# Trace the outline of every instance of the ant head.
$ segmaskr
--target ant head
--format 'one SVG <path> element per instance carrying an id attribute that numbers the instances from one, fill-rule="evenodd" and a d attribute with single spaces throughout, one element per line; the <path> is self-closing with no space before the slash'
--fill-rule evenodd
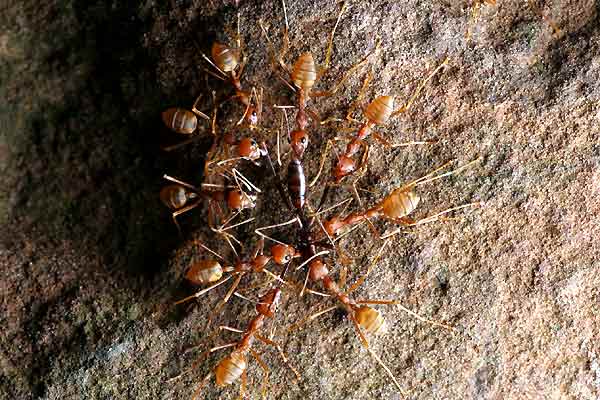
<path id="1" fill-rule="evenodd" d="M 295 130 L 290 133 L 290 143 L 296 157 L 301 158 L 309 143 L 309 136 L 305 130 Z"/>
<path id="2" fill-rule="evenodd" d="M 337 235 L 342 228 L 343 228 L 344 224 L 341 218 L 337 216 L 335 216 L 323 222 L 323 226 L 326 232 L 329 236 L 333 237 L 337 236 Z"/>
<path id="3" fill-rule="evenodd" d="M 355 162 L 352 158 L 342 155 L 339 159 L 334 169 L 333 174 L 336 180 L 336 184 L 340 182 L 342 178 L 350 174 L 354 171 L 356 167 Z"/>
<path id="4" fill-rule="evenodd" d="M 256 141 L 252 138 L 242 138 L 238 144 L 238 155 L 245 158 L 253 161 L 258 159 L 261 157 L 266 155 L 266 150 L 262 149 Z"/>
<path id="5" fill-rule="evenodd" d="M 280 244 L 277 244 L 271 247 L 271 254 L 275 262 L 280 265 L 284 265 L 290 262 L 295 255 L 295 250 L 292 246 Z"/>
<path id="6" fill-rule="evenodd" d="M 233 190 L 227 193 L 227 203 L 229 208 L 233 210 L 241 210 L 250 208 L 254 208 L 256 201 L 257 196 L 249 194 L 244 193 L 238 190 Z"/>

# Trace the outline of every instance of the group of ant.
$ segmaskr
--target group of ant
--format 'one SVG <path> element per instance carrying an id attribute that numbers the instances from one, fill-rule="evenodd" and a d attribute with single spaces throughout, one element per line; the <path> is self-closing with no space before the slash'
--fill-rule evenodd
<path id="1" fill-rule="evenodd" d="M 243 88 L 242 77 L 246 61 L 239 34 L 239 14 L 237 40 L 234 46 L 214 42 L 210 57 L 202 53 L 209 74 L 233 87 L 235 94 L 232 98 L 244 110 L 236 124 L 238 131 L 247 134 L 238 140 L 234 134 L 219 134 L 217 130 L 218 106 L 214 98 L 212 116 L 198 110 L 199 96 L 191 109 L 171 108 L 162 113 L 163 122 L 173 131 L 189 138 L 180 143 L 188 143 L 196 137 L 204 119 L 212 132 L 213 142 L 205 160 L 203 184 L 197 187 L 169 175 L 163 177 L 171 183 L 160 192 L 161 201 L 172 211 L 173 220 L 181 233 L 176 217 L 207 203 L 207 224 L 211 231 L 228 244 L 235 256 L 236 262 L 227 263 L 224 257 L 199 240 L 192 241 L 210 256 L 190 265 L 184 277 L 192 284 L 203 287 L 200 291 L 176 303 L 182 303 L 195 299 L 229 281 L 233 283 L 216 307 L 215 314 L 234 296 L 256 302 L 256 314 L 243 330 L 221 325 L 216 333 L 225 330 L 242 334 L 239 340 L 211 348 L 205 352 L 205 356 L 222 349 L 232 349 L 202 381 L 194 395 L 195 399 L 214 373 L 217 386 L 229 385 L 241 379 L 241 398 L 247 385 L 248 357 L 252 357 L 264 371 L 262 394 L 266 395 L 269 369 L 253 346 L 255 339 L 275 348 L 299 381 L 301 376 L 292 366 L 280 344 L 261 332 L 267 320 L 273 318 L 284 287 L 293 291 L 331 297 L 344 309 L 365 349 L 386 372 L 403 395 L 407 394 L 389 368 L 370 347 L 368 337 L 381 331 L 385 324 L 382 314 L 372 306 L 378 304 L 394 304 L 420 320 L 454 331 L 451 326 L 428 320 L 404 307 L 396 300 L 357 300 L 350 296 L 363 282 L 379 260 L 392 237 L 412 227 L 444 219 L 446 215 L 480 203 L 470 203 L 451 208 L 417 220 L 411 216 L 419 204 L 418 187 L 458 173 L 476 163 L 477 159 L 448 172 L 451 161 L 422 177 L 394 189 L 371 207 L 365 207 L 358 194 L 357 181 L 367 170 L 369 155 L 368 137 L 372 136 L 389 148 L 432 143 L 418 142 L 392 144 L 373 131 L 410 108 L 431 79 L 448 65 L 447 58 L 423 79 L 407 102 L 397 108 L 395 96 L 383 95 L 375 98 L 363 110 L 361 120 L 352 119 L 353 105 L 345 120 L 360 123 L 350 138 L 336 137 L 328 141 L 319 164 L 319 170 L 311 182 L 307 183 L 303 160 L 311 138 L 311 124 L 317 127 L 338 119 L 321 119 L 310 103 L 314 98 L 332 95 L 358 68 L 366 63 L 373 52 L 348 70 L 331 91 L 315 91 L 314 86 L 328 69 L 336 30 L 347 5 L 343 4 L 329 38 L 324 68 L 318 69 L 311 52 L 302 53 L 290 68 L 284 61 L 288 48 L 288 25 L 285 2 L 282 2 L 285 21 L 281 51 L 277 52 L 265 24 L 260 25 L 275 73 L 295 95 L 295 104 L 288 106 L 272 106 L 273 112 L 280 112 L 287 120 L 287 109 L 295 110 L 295 126 L 287 131 L 290 158 L 285 178 L 281 178 L 278 163 L 272 161 L 267 131 L 261 125 L 263 113 L 263 90 Z M 271 178 L 292 218 L 285 222 L 254 228 L 256 247 L 250 257 L 243 254 L 243 244 L 236 235 L 236 229 L 256 222 L 255 216 L 238 221 L 245 211 L 254 209 L 264 192 L 241 170 L 248 164 L 254 165 Z M 346 289 L 334 280 L 330 271 L 337 261 L 345 263 L 339 242 L 364 222 L 383 243 L 367 270 L 352 286 Z M 267 278 L 257 302 L 248 298 L 239 291 L 242 278 L 250 274 Z M 295 226 L 295 242 L 291 244 L 268 236 L 266 230 Z M 328 208 L 324 207 L 335 190 L 340 187 L 349 188 L 351 197 Z M 309 189 L 314 187 L 322 175 L 326 175 L 320 200 L 314 208 L 308 198 Z M 345 148 L 338 152 L 328 173 L 323 173 L 327 155 L 339 142 L 345 142 Z M 296 261 L 296 270 L 305 270 L 304 282 L 294 282 L 288 275 L 289 266 Z M 373 222 L 379 219 L 398 226 L 392 232 L 380 234 Z M 302 325 L 337 307 L 331 307 L 304 318 L 294 326 Z M 354 200 L 359 209 L 352 212 L 333 212 L 340 207 L 349 205 Z M 369 73 L 357 99 L 362 97 L 370 79 Z M 279 136 L 277 132 L 277 160 L 281 160 Z M 307 288 L 309 281 L 322 291 Z M 265 253 L 265 240 L 273 243 Z M 278 267 L 278 273 L 270 268 L 271 262 Z M 485 1 L 477 1 L 478 8 Z"/>

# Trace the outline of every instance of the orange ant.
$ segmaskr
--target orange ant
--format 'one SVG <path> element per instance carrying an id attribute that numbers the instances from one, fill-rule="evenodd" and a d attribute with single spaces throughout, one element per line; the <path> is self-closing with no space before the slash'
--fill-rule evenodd
<path id="1" fill-rule="evenodd" d="M 218 327 L 222 330 L 226 330 L 242 334 L 239 340 L 212 348 L 205 352 L 203 357 L 219 350 L 234 347 L 233 351 L 222 359 L 217 365 L 202 381 L 194 393 L 193 398 L 195 400 L 214 373 L 216 386 L 223 387 L 232 384 L 241 378 L 240 394 L 243 399 L 247 380 L 248 353 L 256 360 L 264 372 L 262 391 L 263 398 L 266 397 L 269 369 L 257 351 L 252 348 L 254 340 L 258 340 L 277 349 L 284 362 L 293 372 L 299 381 L 300 375 L 289 363 L 280 345 L 272 340 L 260 335 L 259 332 L 263 327 L 267 318 L 273 318 L 281 296 L 281 288 L 272 288 L 262 295 L 256 305 L 257 314 L 248 324 L 245 330 L 237 329 L 225 326 Z M 192 370 L 198 364 L 199 360 L 192 366 Z"/>
<path id="2" fill-rule="evenodd" d="M 265 268 L 272 261 L 281 266 L 285 266 L 294 258 L 299 256 L 291 246 L 279 243 L 271 247 L 271 256 L 264 255 L 264 239 L 262 236 L 258 243 L 251 259 L 245 260 L 238 257 L 236 261 L 230 266 L 222 266 L 220 262 L 214 259 L 204 259 L 192 264 L 188 270 L 185 276 L 188 281 L 195 285 L 200 285 L 213 284 L 213 285 L 181 300 L 174 304 L 180 304 L 198 297 L 229 280 L 233 275 L 237 275 L 236 279 L 224 298 L 215 310 L 219 310 L 229 299 L 235 292 L 243 276 L 248 273 L 265 273 L 273 277 L 276 275 Z M 194 241 L 203 248 L 219 258 L 221 260 L 225 260 L 222 256 L 215 252 L 199 241 Z M 223 278 L 224 271 L 230 273 L 230 276 Z M 249 222 L 252 220 L 248 220 L 244 222 Z"/>
<path id="3" fill-rule="evenodd" d="M 392 118 L 408 110 L 412 105 L 428 82 L 448 63 L 447 57 L 441 64 L 434 69 L 419 85 L 406 103 L 397 109 L 394 109 L 395 97 L 386 95 L 375 98 L 365 109 L 363 114 L 366 121 L 362 123 L 355 136 L 347 145 L 345 151 L 338 157 L 338 161 L 333 168 L 332 173 L 336 185 L 340 183 L 342 179 L 364 168 L 368 160 L 368 145 L 365 141 L 370 134 L 375 126 L 380 126 L 385 124 Z M 335 138 L 328 141 L 321 160 L 319 172 L 311 182 L 309 186 L 313 186 L 317 181 L 322 171 L 325 159 L 331 147 L 333 141 L 344 140 L 343 138 Z M 392 148 L 416 144 L 427 144 L 431 143 L 430 141 L 424 142 L 412 142 L 397 144 L 392 144 L 374 132 L 374 136 L 388 147 Z M 359 152 L 361 148 L 365 148 L 359 166 L 353 157 Z M 360 99 L 370 79 L 369 75 L 364 84 L 358 99 Z M 350 108 L 346 119 L 354 121 L 350 115 L 353 110 Z"/>
<path id="4" fill-rule="evenodd" d="M 205 70 L 210 74 L 221 80 L 229 81 L 234 88 L 236 94 L 232 97 L 239 99 L 240 103 L 246 107 L 243 115 L 237 123 L 238 126 L 245 122 L 251 130 L 257 129 L 262 113 L 262 90 L 259 94 L 254 87 L 250 92 L 243 90 L 240 79 L 246 64 L 246 58 L 243 54 L 241 37 L 239 28 L 240 22 L 240 17 L 238 13 L 237 26 L 236 47 L 232 47 L 218 42 L 214 42 L 211 49 L 211 54 L 212 60 L 201 52 L 202 57 L 218 72 Z"/>
<path id="5" fill-rule="evenodd" d="M 347 291 L 343 291 L 337 283 L 332 279 L 327 266 L 318 256 L 318 254 L 314 254 L 305 261 L 309 266 L 307 278 L 314 282 L 322 282 L 324 289 L 339 301 L 346 312 L 354 327 L 360 341 L 363 346 L 380 366 L 385 370 L 403 396 L 407 395 L 391 370 L 370 347 L 367 335 L 374 335 L 385 330 L 386 323 L 381 313 L 368 305 L 383 304 L 396 305 L 401 309 L 419 320 L 448 330 L 455 333 L 455 329 L 448 325 L 427 319 L 405 307 L 398 300 L 379 300 L 367 299 L 355 300 L 350 297 L 350 293 L 358 288 L 365 280 L 367 276 L 383 254 L 384 248 L 391 240 L 386 239 L 365 274 L 353 285 Z M 333 306 L 309 316 L 291 326 L 288 331 L 293 330 L 318 317 L 337 308 L 337 306 Z M 311 251 L 304 255 L 309 256 Z"/>
<path id="6" fill-rule="evenodd" d="M 447 163 L 424 176 L 394 190 L 382 200 L 374 206 L 364 211 L 351 213 L 345 217 L 335 216 L 327 220 L 323 224 L 323 229 L 329 237 L 335 237 L 345 228 L 364 221 L 370 221 L 370 219 L 382 217 L 402 226 L 407 227 L 432 222 L 439 219 L 442 215 L 467 207 L 478 205 L 480 203 L 473 203 L 451 208 L 432 216 L 420 220 L 416 220 L 408 216 L 416 209 L 420 201 L 420 198 L 415 191 L 416 187 L 457 173 L 467 168 L 471 165 L 479 161 L 479 158 L 457 169 L 434 176 L 439 171 L 446 167 L 451 163 Z M 380 238 L 384 239 L 390 237 L 400 232 L 400 229 L 393 233 L 385 235 Z"/>
<path id="7" fill-rule="evenodd" d="M 309 143 L 309 138 L 306 131 L 309 115 L 315 122 L 320 120 L 316 112 L 307 108 L 307 103 L 310 98 L 328 96 L 334 94 L 356 69 L 366 62 L 367 57 L 349 69 L 335 86 L 330 91 L 313 92 L 313 87 L 329 68 L 334 36 L 343 14 L 347 7 L 346 1 L 342 6 L 330 35 L 324 65 L 321 69 L 317 67 L 311 52 L 306 52 L 300 55 L 291 68 L 285 63 L 284 58 L 288 50 L 289 42 L 288 34 L 289 30 L 285 2 L 283 1 L 285 24 L 283 46 L 276 60 L 274 60 L 275 51 L 266 29 L 261 20 L 259 24 L 263 34 L 271 51 L 274 63 L 284 70 L 292 83 L 277 75 L 290 89 L 297 93 L 296 129 L 289 133 L 289 141 L 294 154 L 297 159 L 301 159 Z"/>
<path id="8" fill-rule="evenodd" d="M 228 208 L 234 215 L 227 220 L 231 220 L 235 215 L 239 214 L 242 210 L 254 208 L 257 196 L 254 194 L 249 194 L 242 190 L 239 182 L 237 187 L 216 185 L 207 183 L 203 183 L 201 189 L 165 174 L 163 178 L 176 184 L 174 185 L 169 185 L 163 188 L 160 193 L 160 199 L 168 208 L 172 210 L 172 218 L 180 233 L 181 229 L 175 217 L 194 209 L 202 203 L 200 197 L 208 197 L 210 206 L 209 211 L 213 208 L 216 202 L 225 202 Z M 208 190 L 203 188 L 219 188 L 221 190 Z M 188 205 L 188 201 L 193 199 L 197 200 Z M 243 176 L 238 172 L 240 177 Z"/>

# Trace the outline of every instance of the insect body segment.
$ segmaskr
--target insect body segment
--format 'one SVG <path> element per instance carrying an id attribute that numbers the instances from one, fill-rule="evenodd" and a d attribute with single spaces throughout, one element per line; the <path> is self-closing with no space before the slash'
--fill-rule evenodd
<path id="1" fill-rule="evenodd" d="M 189 200 L 194 199 L 198 197 L 196 193 L 188 191 L 184 188 L 178 185 L 169 185 L 162 188 L 160 194 L 160 198 L 164 205 L 173 210 L 180 209 L 186 205 Z"/>

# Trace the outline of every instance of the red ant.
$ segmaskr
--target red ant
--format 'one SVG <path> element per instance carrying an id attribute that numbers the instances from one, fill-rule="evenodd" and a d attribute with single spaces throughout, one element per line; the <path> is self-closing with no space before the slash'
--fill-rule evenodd
<path id="1" fill-rule="evenodd" d="M 327 220 L 323 224 L 324 230 L 329 237 L 335 237 L 345 228 L 375 218 L 384 218 L 404 227 L 418 225 L 438 220 L 442 215 L 467 207 L 478 205 L 480 203 L 472 203 L 448 209 L 437 214 L 420 220 L 415 220 L 408 216 L 416 209 L 420 199 L 415 190 L 416 187 L 457 173 L 463 170 L 479 160 L 477 159 L 455 170 L 434 176 L 437 172 L 446 167 L 449 163 L 447 163 L 424 176 L 394 190 L 382 200 L 374 206 L 363 211 L 351 213 L 345 217 L 335 216 Z M 398 230 L 393 233 L 382 236 L 382 240 L 401 231 Z"/>

